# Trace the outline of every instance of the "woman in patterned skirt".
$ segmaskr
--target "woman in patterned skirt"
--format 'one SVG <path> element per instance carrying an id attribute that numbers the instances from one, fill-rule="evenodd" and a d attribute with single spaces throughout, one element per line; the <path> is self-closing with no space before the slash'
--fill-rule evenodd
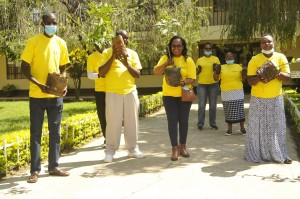
<path id="1" fill-rule="evenodd" d="M 274 52 L 274 48 L 273 37 L 270 35 L 265 35 L 261 37 L 260 46 L 262 51 L 251 59 L 248 66 L 247 76 L 248 82 L 252 87 L 249 113 L 249 122 L 247 132 L 245 148 L 245 157 L 247 161 L 256 162 L 273 161 L 287 164 L 291 164 L 292 160 L 287 156 L 286 141 L 286 122 L 282 92 L 282 82 L 290 80 L 290 71 L 287 59 L 283 54 Z M 269 59 L 280 71 L 275 78 L 269 81 L 256 74 L 257 69 L 263 65 Z"/>
<path id="2" fill-rule="evenodd" d="M 232 135 L 232 123 L 240 123 L 240 130 L 243 135 L 245 135 L 246 131 L 244 127 L 245 116 L 244 111 L 244 99 L 243 82 L 246 78 L 246 70 L 242 68 L 242 66 L 238 64 L 234 64 L 234 56 L 232 52 L 227 52 L 225 56 L 226 64 L 222 65 L 216 65 L 214 74 L 214 78 L 216 81 L 221 80 L 220 89 L 221 87 L 221 99 L 222 99 L 225 116 L 225 122 L 229 125 L 225 135 Z"/>

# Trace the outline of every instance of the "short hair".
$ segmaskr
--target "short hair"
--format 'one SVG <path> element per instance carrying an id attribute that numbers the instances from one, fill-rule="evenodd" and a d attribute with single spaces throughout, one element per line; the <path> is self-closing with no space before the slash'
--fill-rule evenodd
<path id="1" fill-rule="evenodd" d="M 205 48 L 205 45 L 210 45 L 212 47 L 213 46 L 212 43 L 208 42 L 207 41 L 204 45 Z"/>
<path id="2" fill-rule="evenodd" d="M 48 13 L 44 13 L 42 16 L 42 20 L 43 22 L 48 18 L 53 15 L 54 16 L 56 17 L 56 14 L 51 12 L 47 12 Z"/>

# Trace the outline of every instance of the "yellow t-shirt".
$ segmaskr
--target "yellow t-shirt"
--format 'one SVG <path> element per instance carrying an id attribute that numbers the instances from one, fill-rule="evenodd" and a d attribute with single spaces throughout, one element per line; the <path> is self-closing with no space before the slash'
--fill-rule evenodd
<path id="1" fill-rule="evenodd" d="M 257 75 L 256 74 L 257 69 L 261 66 L 268 60 L 272 61 L 273 64 L 278 67 L 279 65 L 284 64 L 286 64 L 279 67 L 281 72 L 290 73 L 290 69 L 288 64 L 284 63 L 288 63 L 287 59 L 284 55 L 280 53 L 274 52 L 272 56 L 272 57 L 268 58 L 266 57 L 261 53 L 253 57 L 250 61 L 248 65 L 248 69 L 247 74 L 249 76 Z M 277 78 L 274 79 L 267 83 L 259 82 L 255 85 L 253 85 L 251 91 L 251 95 L 256 97 L 263 98 L 274 98 L 282 94 L 282 81 L 281 81 Z"/>
<path id="2" fill-rule="evenodd" d="M 241 73 L 242 69 L 242 66 L 238 64 L 225 64 L 221 66 L 221 70 L 220 77 L 221 83 L 220 85 L 221 91 L 240 90 L 243 89 L 242 77 Z"/>
<path id="3" fill-rule="evenodd" d="M 200 84 L 212 84 L 218 82 L 214 80 L 213 75 L 214 73 L 213 68 L 213 64 L 215 63 L 220 64 L 220 61 L 218 57 L 211 55 L 210 57 L 206 57 L 204 56 L 198 59 L 196 63 L 196 67 L 198 67 L 198 65 L 202 66 L 202 69 L 199 75 L 198 82 Z"/>
<path id="4" fill-rule="evenodd" d="M 97 51 L 96 51 L 89 55 L 89 56 L 87 60 L 87 72 L 98 73 L 98 69 L 100 65 L 101 57 L 102 59 L 102 54 Z M 105 92 L 105 78 L 101 78 L 103 77 L 96 79 L 95 80 L 95 91 L 101 92 Z"/>
<path id="5" fill-rule="evenodd" d="M 69 57 L 66 42 L 59 37 L 55 35 L 51 38 L 46 37 L 43 33 L 41 33 L 29 39 L 21 56 L 21 60 L 22 60 L 30 64 L 31 75 L 41 83 L 45 84 L 47 79 L 48 73 L 52 73 L 54 72 L 59 73 L 59 66 L 65 65 L 69 63 Z M 43 93 L 40 88 L 36 85 L 30 81 L 29 94 L 30 97 L 39 98 L 53 98 L 58 96 L 49 94 Z"/>
<path id="6" fill-rule="evenodd" d="M 110 69 L 105 76 L 105 91 L 108 92 L 120 94 L 128 94 L 136 90 L 135 78 L 131 75 L 125 66 L 119 60 L 115 59 L 113 61 Z M 132 50 L 127 48 L 128 57 L 127 58 L 129 64 L 133 67 L 139 70 L 142 69 L 142 68 L 138 55 L 135 51 Z M 112 48 L 110 48 L 105 50 L 102 54 L 102 58 L 100 62 L 100 66 L 104 65 L 111 57 L 112 55 Z"/>
<path id="7" fill-rule="evenodd" d="M 182 56 L 180 57 L 173 57 L 174 63 L 174 64 L 177 68 L 181 68 L 180 72 L 181 74 L 181 80 L 183 81 L 188 78 L 195 79 L 196 79 L 196 71 L 195 64 L 192 58 L 190 57 L 189 57 L 185 60 L 186 59 Z M 181 91 L 182 93 L 181 86 L 173 87 L 174 86 L 170 86 L 166 83 L 165 76 L 163 79 L 163 88 L 162 95 L 165 96 L 181 97 Z M 154 66 L 154 69 L 159 66 L 166 62 L 167 62 L 168 58 L 165 54 L 164 56 L 162 56 L 156 66 Z M 172 66 L 168 66 L 167 68 L 172 68 Z M 189 85 L 187 86 L 191 88 L 191 85 Z"/>

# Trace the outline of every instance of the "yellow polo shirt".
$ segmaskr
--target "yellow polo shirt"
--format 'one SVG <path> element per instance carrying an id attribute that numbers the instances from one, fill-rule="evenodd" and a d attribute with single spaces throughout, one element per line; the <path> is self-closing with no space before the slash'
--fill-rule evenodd
<path id="1" fill-rule="evenodd" d="M 59 37 L 55 35 L 50 38 L 47 37 L 42 33 L 32 37 L 28 40 L 24 50 L 21 56 L 21 60 L 22 60 L 30 64 L 31 75 L 41 83 L 45 84 L 47 79 L 48 73 L 54 73 L 52 72 L 60 73 L 59 66 L 65 65 L 69 63 L 69 57 L 66 42 Z M 58 96 L 49 94 L 43 93 L 40 88 L 36 85 L 30 81 L 29 94 L 30 97 L 39 98 L 53 98 Z"/>
<path id="2" fill-rule="evenodd" d="M 268 58 L 266 57 L 261 53 L 258 54 L 251 59 L 248 65 L 248 69 L 247 74 L 249 76 L 257 75 L 256 74 L 257 69 L 261 66 L 268 60 L 272 61 L 273 64 L 279 68 L 281 72 L 288 73 L 290 73 L 290 69 L 288 64 L 284 63 L 288 63 L 287 59 L 284 55 L 280 53 L 274 52 L 272 56 L 273 57 Z M 281 81 L 277 78 L 274 79 L 267 83 L 259 82 L 255 85 L 253 85 L 251 91 L 251 95 L 256 97 L 263 98 L 274 98 L 282 94 L 282 81 Z M 282 64 L 285 64 L 279 67 L 278 66 Z"/>
<path id="3" fill-rule="evenodd" d="M 174 63 L 174 64 L 176 67 L 177 68 L 181 68 L 180 72 L 181 74 L 181 80 L 183 81 L 188 78 L 195 79 L 196 79 L 196 69 L 195 64 L 192 58 L 190 57 L 189 57 L 185 60 L 186 59 L 182 56 L 180 57 L 173 57 Z M 181 86 L 173 87 L 174 86 L 170 86 L 166 83 L 165 76 L 163 79 L 163 88 L 162 95 L 165 96 L 181 97 L 181 93 L 182 91 Z M 165 54 L 164 56 L 162 56 L 156 66 L 154 66 L 154 69 L 159 66 L 166 62 L 167 62 L 168 58 Z M 167 68 L 172 68 L 172 66 L 168 66 Z M 191 88 L 191 85 L 189 85 L 187 86 Z"/>
<path id="4" fill-rule="evenodd" d="M 221 66 L 221 70 L 220 77 L 221 82 L 220 87 L 222 91 L 238 90 L 242 90 L 243 88 L 242 77 L 241 73 L 242 69 L 242 66 L 238 64 L 225 64 Z"/>
<path id="5" fill-rule="evenodd" d="M 213 64 L 215 63 L 220 64 L 219 58 L 215 56 L 211 55 L 210 57 L 206 57 L 204 56 L 198 59 L 196 63 L 196 67 L 198 67 L 198 65 L 202 66 L 202 69 L 199 75 L 198 82 L 200 84 L 212 84 L 218 82 L 214 80 L 213 75 L 214 73 L 213 68 Z"/>
<path id="6" fill-rule="evenodd" d="M 100 63 L 102 58 L 102 54 L 97 51 L 96 51 L 89 55 L 89 56 L 87 60 L 87 73 L 91 72 L 92 73 L 98 73 L 98 68 L 100 67 Z M 93 80 L 95 81 L 95 91 L 101 92 L 105 92 L 105 78 L 101 78 L 103 77 Z"/>
<path id="7" fill-rule="evenodd" d="M 105 76 L 105 91 L 108 92 L 120 94 L 128 94 L 136 90 L 135 78 L 131 75 L 125 66 L 119 60 L 115 59 L 113 61 L 110 69 Z M 127 58 L 129 64 L 133 67 L 139 70 L 142 69 L 142 68 L 138 55 L 135 51 L 132 50 L 127 48 L 128 57 Z M 111 57 L 112 55 L 112 48 L 110 48 L 105 50 L 102 54 L 102 58 L 100 62 L 100 66 L 104 65 Z"/>

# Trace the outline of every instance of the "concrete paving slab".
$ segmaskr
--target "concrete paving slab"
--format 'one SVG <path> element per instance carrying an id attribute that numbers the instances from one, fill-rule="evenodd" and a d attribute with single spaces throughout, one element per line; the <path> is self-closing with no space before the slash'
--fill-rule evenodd
<path id="1" fill-rule="evenodd" d="M 197 130 L 197 105 L 193 104 L 190 116 L 189 132 L 187 145 L 191 158 L 181 158 L 175 162 L 170 161 L 171 148 L 167 130 L 166 114 L 163 109 L 148 117 L 140 119 L 140 125 L 139 144 L 141 151 L 145 153 L 146 157 L 142 159 L 127 158 L 127 152 L 124 148 L 124 139 L 122 139 L 120 150 L 116 153 L 114 162 L 108 164 L 103 162 L 104 154 L 104 149 L 100 147 L 103 139 L 98 139 L 75 151 L 60 158 L 60 167 L 66 169 L 72 174 L 68 177 L 61 177 L 49 176 L 46 172 L 48 164 L 43 164 L 42 171 L 37 183 L 31 184 L 26 183 L 29 171 L 8 178 L 0 181 L 0 198 L 11 199 L 19 198 L 26 199 L 42 198 L 46 199 L 109 198 L 128 198 L 132 199 L 149 198 L 169 198 L 234 199 L 244 198 L 269 199 L 299 199 L 300 175 L 300 164 L 296 150 L 296 146 L 289 128 L 287 132 L 287 143 L 289 155 L 294 161 L 291 165 L 272 163 L 250 163 L 243 159 L 245 137 L 239 131 L 239 125 L 234 125 L 234 134 L 230 136 L 224 136 L 227 126 L 224 120 L 224 115 L 222 105 L 219 99 L 217 121 L 220 130 L 210 129 L 206 118 L 207 123 L 202 131 Z M 249 96 L 246 96 L 245 103 L 247 122 L 249 103 Z"/>

